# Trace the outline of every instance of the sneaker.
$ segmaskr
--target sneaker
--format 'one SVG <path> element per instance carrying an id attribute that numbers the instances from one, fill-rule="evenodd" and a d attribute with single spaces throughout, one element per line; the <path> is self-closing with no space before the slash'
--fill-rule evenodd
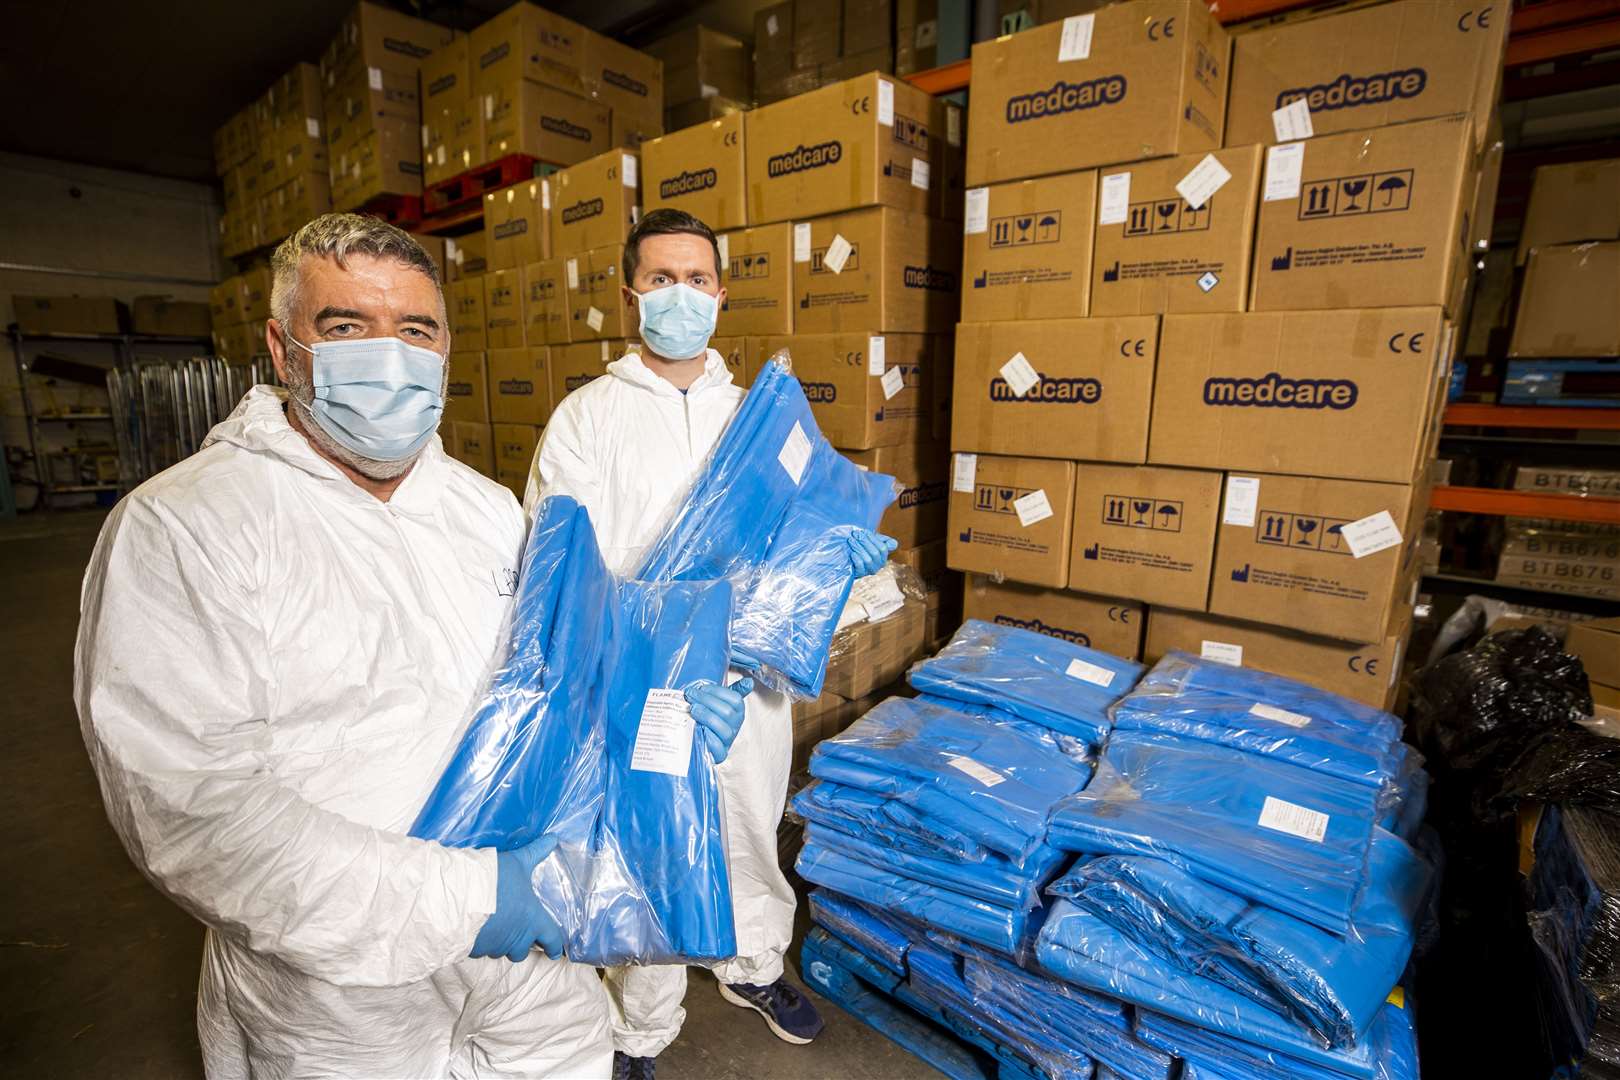
<path id="1" fill-rule="evenodd" d="M 824 1023 L 815 1007 L 799 990 L 784 979 L 780 978 L 771 985 L 719 984 L 720 996 L 734 1005 L 750 1008 L 760 1013 L 773 1033 L 782 1040 L 797 1045 L 808 1044 L 822 1031 Z"/>
<path id="2" fill-rule="evenodd" d="M 655 1057 L 632 1057 L 615 1050 L 613 1065 L 612 1080 L 655 1080 Z"/>

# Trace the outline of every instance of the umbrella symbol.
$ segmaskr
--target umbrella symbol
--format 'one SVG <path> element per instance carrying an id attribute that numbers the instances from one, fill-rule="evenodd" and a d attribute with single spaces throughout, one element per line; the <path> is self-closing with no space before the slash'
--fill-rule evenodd
<path id="1" fill-rule="evenodd" d="M 1152 501 L 1132 500 L 1132 506 L 1137 514 L 1137 519 L 1134 524 L 1139 525 L 1143 525 L 1147 524 L 1144 516 L 1152 507 Z"/>
<path id="2" fill-rule="evenodd" d="M 1342 540 L 1342 524 L 1335 524 L 1325 529 L 1325 535 L 1334 537 L 1333 550 L 1338 549 Z"/>
<path id="3" fill-rule="evenodd" d="M 1377 190 L 1385 193 L 1385 206 L 1391 206 L 1395 192 L 1408 187 L 1407 183 L 1398 176 L 1390 176 L 1377 185 Z"/>
<path id="4" fill-rule="evenodd" d="M 1367 187 L 1367 179 L 1346 180 L 1342 186 L 1344 192 L 1351 200 L 1350 205 L 1345 208 L 1346 212 L 1362 209 L 1355 204 L 1355 200 Z"/>
<path id="5" fill-rule="evenodd" d="M 1172 518 L 1179 516 L 1179 512 L 1173 504 L 1165 503 L 1160 506 L 1156 514 L 1163 519 L 1161 527 L 1168 529 Z"/>
<path id="6" fill-rule="evenodd" d="M 1058 220 L 1055 216 L 1048 214 L 1039 221 L 1041 238 L 1046 239 L 1050 239 L 1053 229 L 1058 225 Z"/>
<path id="7" fill-rule="evenodd" d="M 1318 520 L 1301 518 L 1296 520 L 1295 525 L 1301 535 L 1297 545 L 1304 546 L 1311 546 L 1310 535 L 1317 527 Z"/>

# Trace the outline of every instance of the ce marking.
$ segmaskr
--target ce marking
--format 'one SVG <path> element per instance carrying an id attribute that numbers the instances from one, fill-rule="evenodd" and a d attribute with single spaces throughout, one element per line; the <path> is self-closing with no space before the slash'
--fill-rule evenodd
<path id="1" fill-rule="evenodd" d="M 1391 336 L 1387 343 L 1389 350 L 1393 353 L 1420 353 L 1426 333 L 1422 332 L 1413 333 L 1399 332 Z M 1406 345 L 1402 347 L 1403 340 Z"/>
<path id="2" fill-rule="evenodd" d="M 1475 28 L 1487 31 L 1490 27 L 1490 21 L 1494 11 L 1494 7 L 1487 7 L 1477 10 L 1469 9 L 1460 16 L 1456 24 L 1459 30 L 1466 33 Z"/>
<path id="3" fill-rule="evenodd" d="M 850 110 L 853 115 L 858 115 L 870 112 L 870 94 L 850 102 Z"/>
<path id="4" fill-rule="evenodd" d="M 1174 37 L 1175 16 L 1162 21 L 1155 19 L 1150 21 L 1148 25 L 1148 36 L 1150 41 L 1157 41 Z"/>
<path id="5" fill-rule="evenodd" d="M 1349 670 L 1358 674 L 1362 673 L 1372 676 L 1376 676 L 1380 659 L 1375 657 L 1367 659 L 1358 654 L 1350 658 L 1347 663 Z"/>
<path id="6" fill-rule="evenodd" d="M 1108 611 L 1108 620 L 1129 625 L 1131 621 L 1129 617 L 1131 613 L 1130 609 L 1118 606 L 1111 606 Z"/>
<path id="7" fill-rule="evenodd" d="M 1146 343 L 1145 339 L 1128 339 L 1121 342 L 1119 353 L 1122 357 L 1145 357 L 1145 349 Z"/>

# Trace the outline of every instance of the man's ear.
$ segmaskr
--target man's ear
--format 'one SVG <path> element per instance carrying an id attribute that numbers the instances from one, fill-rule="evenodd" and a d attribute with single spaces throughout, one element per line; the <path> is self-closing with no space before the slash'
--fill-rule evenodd
<path id="1" fill-rule="evenodd" d="M 622 285 L 621 290 L 626 307 L 634 311 L 638 306 L 638 301 L 636 292 L 627 285 Z"/>
<path id="2" fill-rule="evenodd" d="M 278 379 L 282 385 L 288 385 L 287 372 L 288 357 L 286 333 L 277 319 L 267 320 L 265 333 L 267 347 L 270 353 Z"/>

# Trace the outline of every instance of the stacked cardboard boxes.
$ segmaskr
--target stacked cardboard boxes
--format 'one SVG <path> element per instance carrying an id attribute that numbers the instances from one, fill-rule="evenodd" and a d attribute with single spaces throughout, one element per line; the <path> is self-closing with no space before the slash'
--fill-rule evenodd
<path id="1" fill-rule="evenodd" d="M 268 266 L 261 265 L 227 278 L 211 289 L 209 304 L 210 321 L 215 354 L 234 363 L 246 363 L 256 357 L 267 353 L 265 325 L 270 316 L 271 276 Z"/>
<path id="2" fill-rule="evenodd" d="M 222 180 L 225 208 L 220 220 L 220 237 L 222 252 L 229 258 L 272 244 L 331 207 L 322 82 L 315 65 L 302 62 L 276 80 L 254 103 L 238 113 L 215 133 L 216 168 Z"/>
<path id="3" fill-rule="evenodd" d="M 674 132 L 695 124 L 745 110 L 752 99 L 752 60 L 748 46 L 737 38 L 700 25 L 674 33 L 650 45 L 647 52 L 661 61 L 664 67 L 665 131 Z"/>
<path id="4" fill-rule="evenodd" d="M 755 97 L 762 103 L 778 101 L 870 72 L 895 72 L 895 34 L 897 7 L 895 0 L 844 0 L 824 3 L 817 0 L 789 0 L 760 9 L 755 13 L 754 74 Z M 907 31 L 916 40 L 918 12 L 916 5 L 899 4 L 906 9 Z M 924 35 L 930 48 L 937 37 L 937 20 Z"/>

